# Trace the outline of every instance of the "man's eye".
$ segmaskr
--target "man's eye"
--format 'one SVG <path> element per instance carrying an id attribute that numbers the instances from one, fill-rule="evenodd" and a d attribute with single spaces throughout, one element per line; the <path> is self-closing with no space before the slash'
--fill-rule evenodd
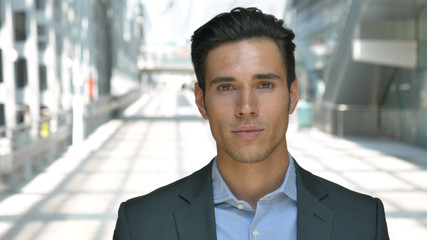
<path id="1" fill-rule="evenodd" d="M 269 89 L 273 88 L 273 84 L 270 82 L 263 82 L 260 84 L 260 88 L 265 89 Z"/>
<path id="2" fill-rule="evenodd" d="M 218 86 L 218 89 L 220 92 L 224 92 L 232 90 L 232 86 L 229 84 L 225 84 Z"/>

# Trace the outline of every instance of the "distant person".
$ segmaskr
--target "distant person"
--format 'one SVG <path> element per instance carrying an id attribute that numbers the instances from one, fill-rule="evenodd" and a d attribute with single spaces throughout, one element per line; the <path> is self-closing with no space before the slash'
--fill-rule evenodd
<path id="1" fill-rule="evenodd" d="M 217 156 L 205 167 L 189 176 L 146 195 L 131 199 L 121 204 L 113 239 L 129 239 L 170 240 L 181 239 L 220 240 L 227 239 L 234 240 L 249 239 L 322 240 L 331 239 L 346 240 L 389 239 L 383 205 L 379 199 L 357 193 L 314 175 L 300 167 L 288 151 L 286 135 L 289 115 L 294 112 L 299 98 L 295 70 L 293 32 L 284 26 L 284 22 L 255 8 L 235 8 L 231 12 L 218 15 L 195 31 L 192 37 L 191 56 L 198 81 L 195 85 L 195 101 L 203 118 L 208 120 L 217 145 Z"/>

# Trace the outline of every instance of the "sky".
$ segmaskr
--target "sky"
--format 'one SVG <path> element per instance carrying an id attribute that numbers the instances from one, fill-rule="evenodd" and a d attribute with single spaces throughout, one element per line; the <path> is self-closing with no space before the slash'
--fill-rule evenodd
<path id="1" fill-rule="evenodd" d="M 146 45 L 149 46 L 179 46 L 188 44 L 192 34 L 196 29 L 216 15 L 222 12 L 229 11 L 235 7 L 258 7 L 264 12 L 274 15 L 279 18 L 283 17 L 286 0 L 217 0 L 213 1 L 203 0 L 141 0 L 145 7 L 146 21 L 145 19 L 146 33 Z"/>

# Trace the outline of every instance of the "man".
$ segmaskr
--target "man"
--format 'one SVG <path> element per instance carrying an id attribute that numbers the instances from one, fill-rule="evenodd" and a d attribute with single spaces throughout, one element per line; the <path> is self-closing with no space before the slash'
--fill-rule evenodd
<path id="1" fill-rule="evenodd" d="M 353 192 L 314 175 L 301 168 L 288 152 L 286 134 L 289 115 L 295 110 L 299 97 L 295 74 L 293 32 L 283 26 L 284 22 L 255 8 L 237 8 L 228 13 L 220 14 L 194 32 L 192 39 L 192 59 L 198 81 L 195 85 L 195 101 L 203 118 L 209 120 L 211 130 L 217 144 L 217 156 L 207 166 L 187 177 L 144 196 L 129 200 L 120 206 L 114 239 L 168 239 L 213 239 L 305 239 L 364 239 L 388 239 L 388 235 L 383 206 L 379 199 Z"/>

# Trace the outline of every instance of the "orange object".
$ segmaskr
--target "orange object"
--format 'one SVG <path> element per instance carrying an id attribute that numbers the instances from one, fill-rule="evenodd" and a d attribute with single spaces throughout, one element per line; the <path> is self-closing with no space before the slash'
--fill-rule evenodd
<path id="1" fill-rule="evenodd" d="M 88 79 L 89 91 L 89 98 L 92 99 L 93 99 L 93 92 L 94 82 L 91 76 L 90 75 Z"/>

